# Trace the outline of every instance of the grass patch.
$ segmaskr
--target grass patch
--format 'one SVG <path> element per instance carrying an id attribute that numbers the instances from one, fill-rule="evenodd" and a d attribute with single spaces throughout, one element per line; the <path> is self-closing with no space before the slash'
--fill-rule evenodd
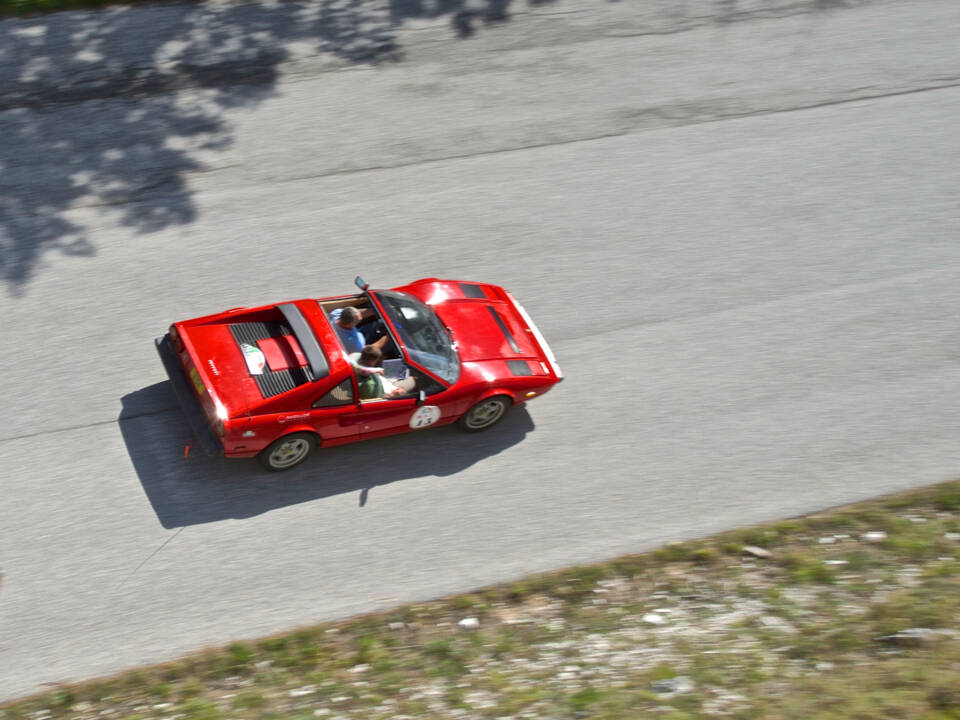
<path id="1" fill-rule="evenodd" d="M 934 629 L 951 628 L 958 625 L 960 610 L 960 600 L 956 583 L 943 584 L 943 590 L 951 594 L 943 597 L 929 590 L 937 585 L 931 582 L 928 586 L 895 592 L 883 600 L 872 605 L 868 617 L 873 623 L 877 635 L 887 635 L 913 628 L 929 628 Z"/>
<path id="2" fill-rule="evenodd" d="M 588 687 L 576 692 L 570 697 L 569 704 L 571 709 L 575 712 L 584 711 L 592 704 L 596 703 L 601 699 L 602 695 L 600 691 L 592 687 Z"/>
<path id="3" fill-rule="evenodd" d="M 236 708 L 244 710 L 251 710 L 264 707 L 268 701 L 264 694 L 256 690 L 242 692 L 236 696 L 233 704 Z"/>
<path id="4" fill-rule="evenodd" d="M 960 484 L 954 483 L 948 483 L 938 488 L 934 491 L 933 500 L 934 504 L 938 510 L 952 512 L 960 511 Z"/>
<path id="5" fill-rule="evenodd" d="M 182 705 L 179 709 L 180 713 L 185 720 L 219 720 L 222 716 L 221 712 L 214 703 L 208 700 L 197 698 L 193 698 Z"/>
<path id="6" fill-rule="evenodd" d="M 93 9 L 120 4 L 117 0 L 0 0 L 0 18 L 21 15 L 80 9 Z M 129 0 L 121 4 L 138 4 L 134 1 Z M 161 2 L 171 0 L 155 0 Z"/>
<path id="7" fill-rule="evenodd" d="M 811 551 L 804 552 L 794 551 L 784 556 L 782 563 L 788 574 L 790 581 L 794 583 L 814 583 L 829 584 L 836 582 L 836 574 L 830 567 L 826 565 L 823 559 Z"/>

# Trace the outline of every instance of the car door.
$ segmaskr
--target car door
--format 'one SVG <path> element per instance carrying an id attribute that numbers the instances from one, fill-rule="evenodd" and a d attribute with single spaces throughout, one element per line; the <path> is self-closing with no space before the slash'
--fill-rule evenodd
<path id="1" fill-rule="evenodd" d="M 358 404 L 355 398 L 354 386 L 351 378 L 347 378 L 316 399 L 312 404 L 309 414 L 309 421 L 319 434 L 325 447 L 351 442 L 359 439 Z"/>
<path id="2" fill-rule="evenodd" d="M 415 396 L 396 399 L 375 400 L 361 402 L 357 414 L 360 435 L 362 439 L 392 434 L 451 422 L 456 418 L 457 403 L 451 390 L 438 388 L 439 392 L 427 396 L 425 403 L 419 406 Z"/>

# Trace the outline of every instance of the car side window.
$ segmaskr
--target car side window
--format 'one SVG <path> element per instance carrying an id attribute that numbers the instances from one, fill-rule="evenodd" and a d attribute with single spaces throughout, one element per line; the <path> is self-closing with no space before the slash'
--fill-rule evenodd
<path id="1" fill-rule="evenodd" d="M 354 402 L 353 384 L 351 379 L 347 378 L 342 382 L 334 387 L 314 402 L 311 407 L 315 408 L 332 407 L 351 404 Z"/>

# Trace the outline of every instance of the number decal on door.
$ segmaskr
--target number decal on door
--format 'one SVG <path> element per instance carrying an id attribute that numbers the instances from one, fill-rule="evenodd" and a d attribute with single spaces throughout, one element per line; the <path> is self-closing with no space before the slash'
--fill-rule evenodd
<path id="1" fill-rule="evenodd" d="M 424 405 L 416 410 L 412 416 L 409 423 L 409 427 L 413 429 L 420 429 L 432 425 L 440 418 L 441 412 L 438 406 L 434 406 Z"/>

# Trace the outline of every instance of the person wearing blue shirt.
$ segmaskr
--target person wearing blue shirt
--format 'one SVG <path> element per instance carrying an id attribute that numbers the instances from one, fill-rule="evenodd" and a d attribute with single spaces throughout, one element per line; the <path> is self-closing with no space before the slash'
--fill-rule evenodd
<path id="1" fill-rule="evenodd" d="M 337 333 L 347 353 L 359 353 L 368 342 L 358 325 L 366 318 L 365 313 L 371 318 L 375 314 L 369 309 L 361 310 L 355 307 L 348 306 L 333 310 L 330 314 L 330 318 Z M 369 344 L 381 349 L 388 339 L 388 335 L 384 335 L 375 341 Z"/>

